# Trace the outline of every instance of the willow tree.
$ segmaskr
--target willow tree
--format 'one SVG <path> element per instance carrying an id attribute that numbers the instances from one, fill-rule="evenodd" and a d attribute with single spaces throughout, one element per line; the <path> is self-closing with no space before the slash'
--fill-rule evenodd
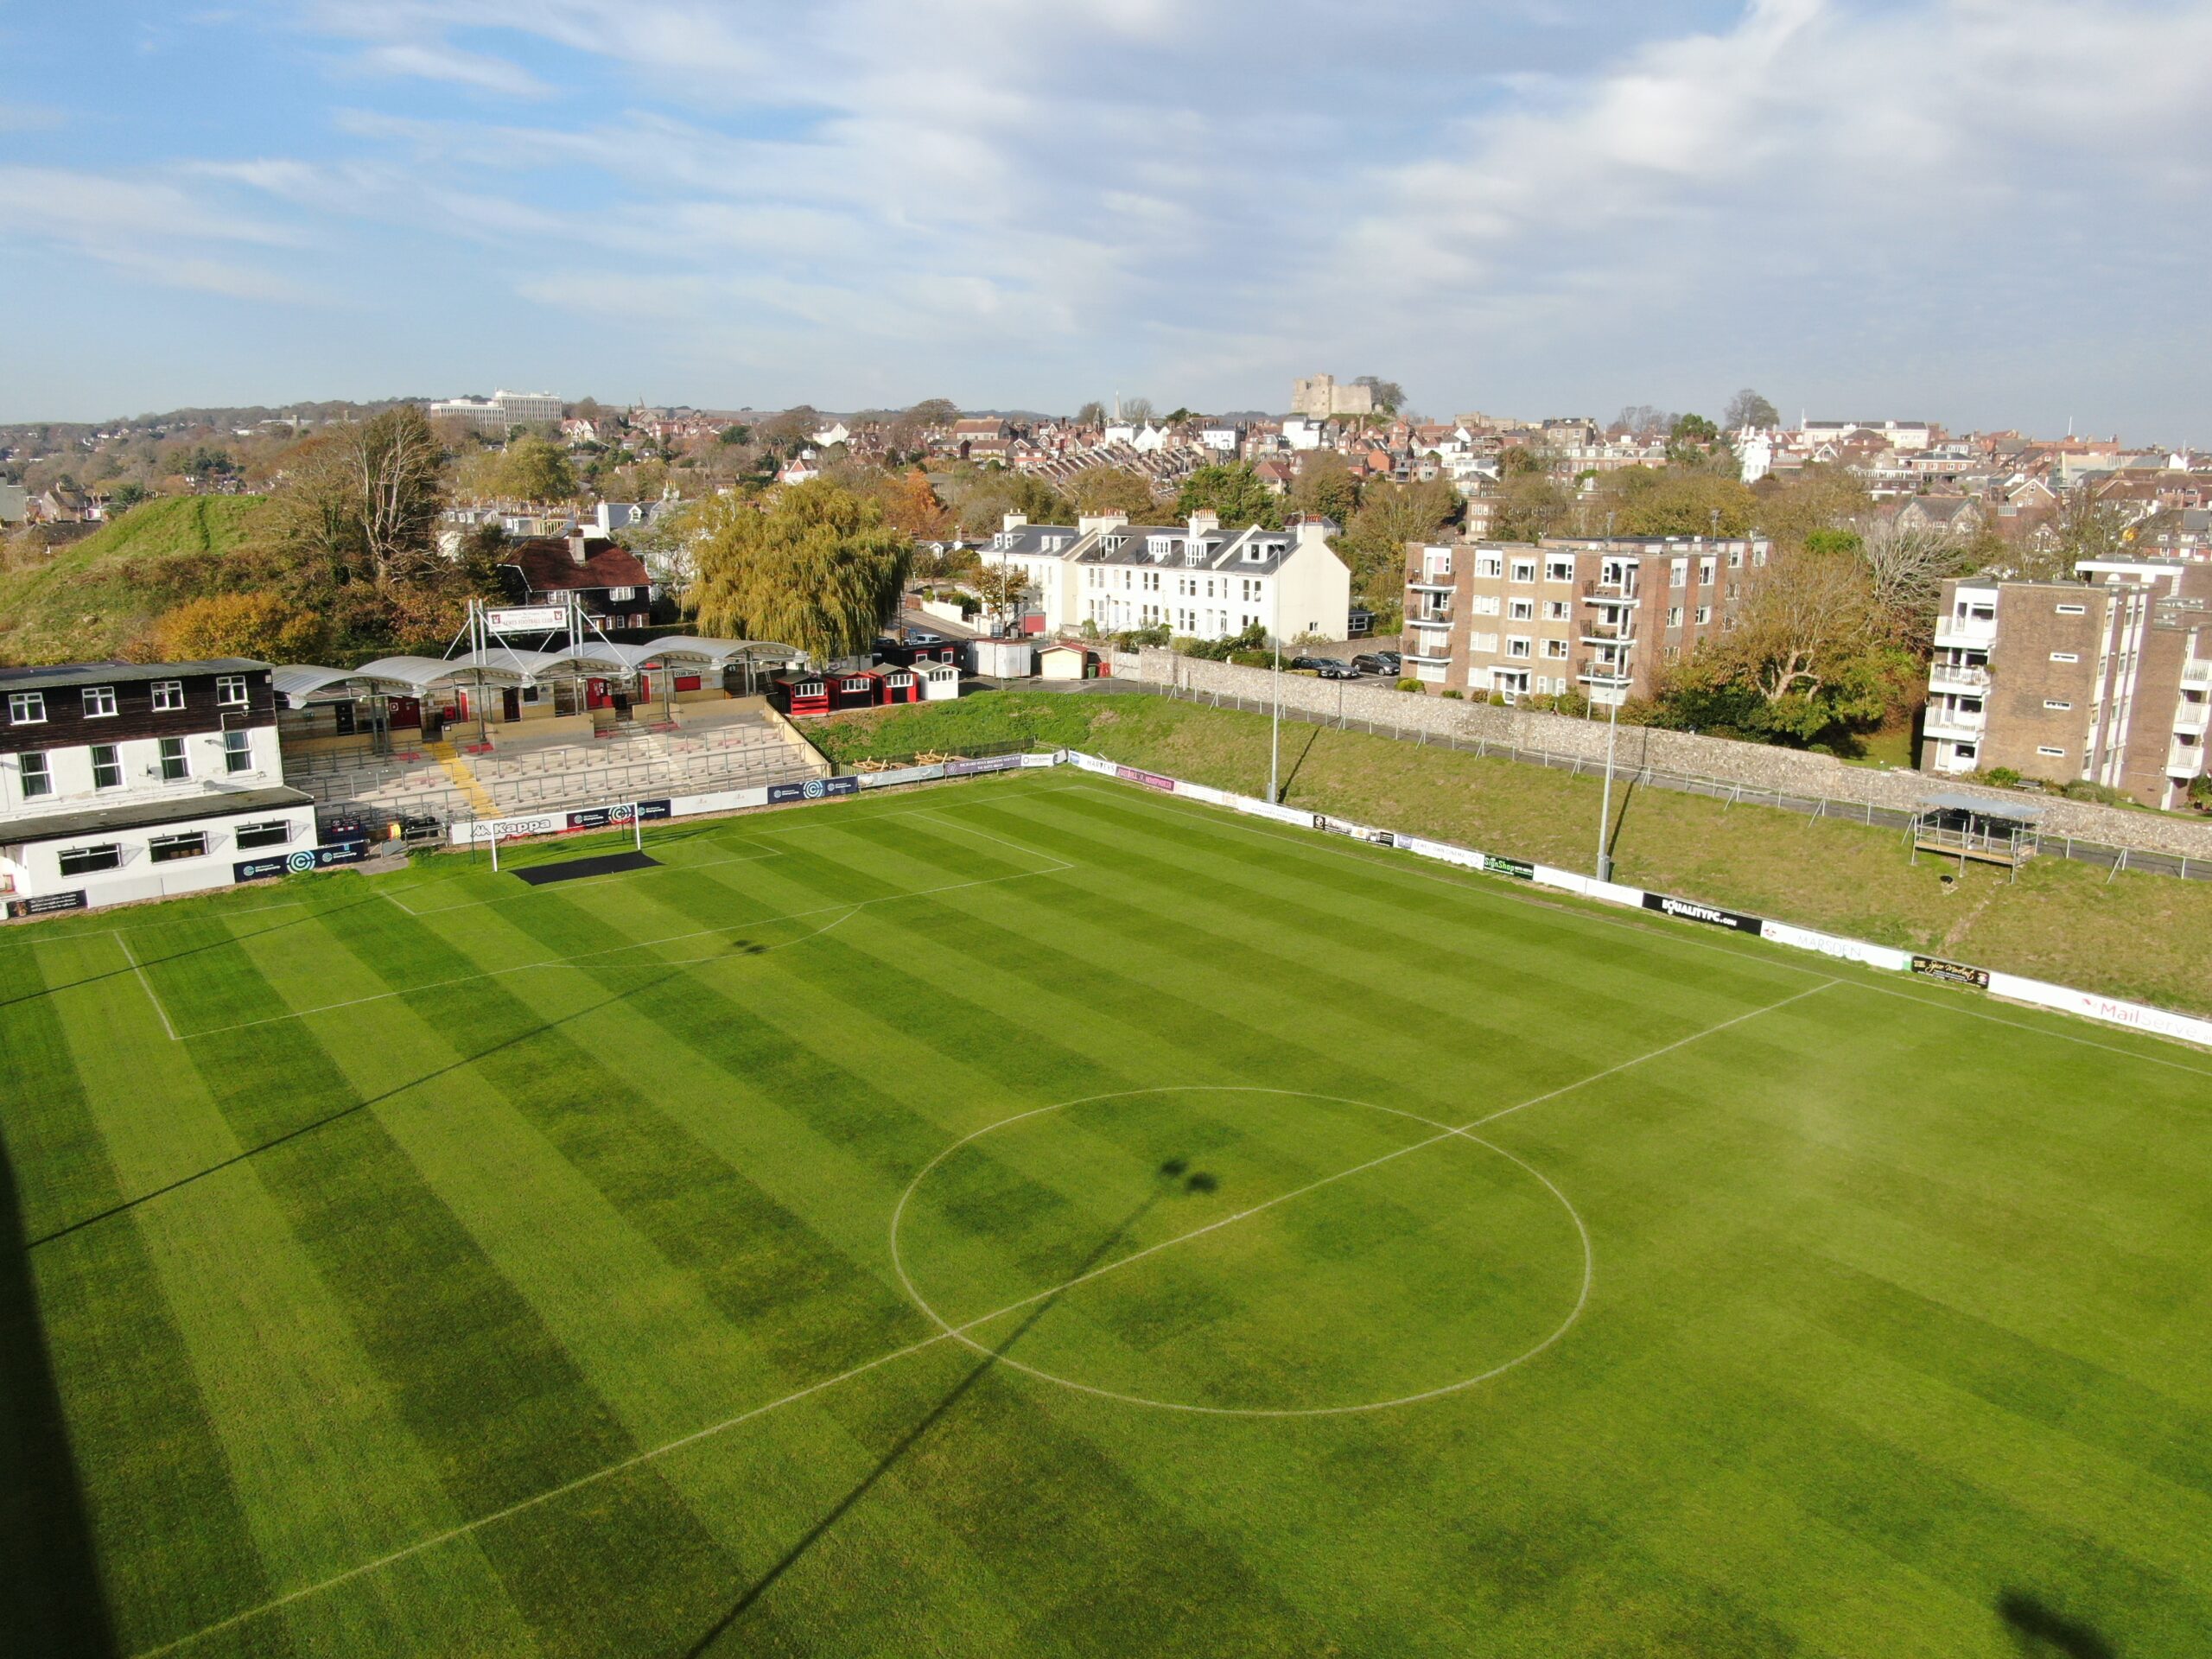
<path id="1" fill-rule="evenodd" d="M 908 537 L 885 521 L 881 505 L 824 479 L 786 488 L 764 505 L 726 495 L 702 505 L 697 524 L 694 578 L 684 600 L 702 633 L 772 641 L 793 646 L 819 664 L 867 652 L 897 604 L 910 568 L 913 546 Z"/>

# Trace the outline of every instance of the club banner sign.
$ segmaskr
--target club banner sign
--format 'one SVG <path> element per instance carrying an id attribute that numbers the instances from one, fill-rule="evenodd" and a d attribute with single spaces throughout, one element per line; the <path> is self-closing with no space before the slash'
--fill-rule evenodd
<path id="1" fill-rule="evenodd" d="M 1915 954 L 1910 957 L 1910 969 L 1914 975 L 1948 983 L 1986 990 L 1990 988 L 1991 976 L 1988 970 L 1921 954 Z"/>
<path id="2" fill-rule="evenodd" d="M 1643 907 L 1668 916 L 1723 928 L 1756 937 L 1761 933 L 1763 924 L 1760 918 L 1656 893 L 1644 893 L 1642 899 Z"/>
<path id="3" fill-rule="evenodd" d="M 945 765 L 933 763 L 928 765 L 896 768 L 858 774 L 863 790 L 883 788 L 940 779 L 948 774 Z"/>
<path id="4" fill-rule="evenodd" d="M 634 821 L 665 820 L 672 816 L 673 802 L 669 798 L 618 804 L 569 811 L 565 817 L 565 829 L 570 832 L 626 827 Z"/>
<path id="5" fill-rule="evenodd" d="M 520 632 L 540 632 L 565 630 L 569 620 L 567 610 L 559 605 L 486 609 L 484 613 L 486 631 L 496 635 Z"/>
<path id="6" fill-rule="evenodd" d="M 292 874 L 304 874 L 342 865 L 362 861 L 367 857 L 369 843 L 365 840 L 356 840 L 277 854 L 257 859 L 237 861 L 233 864 L 234 881 L 244 882 Z"/>
<path id="7" fill-rule="evenodd" d="M 1116 766 L 1113 774 L 1123 781 L 1134 783 L 1163 792 L 1174 793 L 1177 788 L 1177 780 L 1170 777 L 1123 766 Z"/>
<path id="8" fill-rule="evenodd" d="M 11 920 L 85 909 L 89 906 L 86 890 L 70 890 L 27 898 L 9 899 L 6 904 L 6 915 Z"/>
<path id="9" fill-rule="evenodd" d="M 1531 862 L 1498 855 L 1484 855 L 1481 867 L 1486 873 L 1533 881 L 1536 874 L 1535 866 Z"/>
<path id="10" fill-rule="evenodd" d="M 805 783 L 770 785 L 768 792 L 768 804 L 779 804 L 852 795 L 859 791 L 861 785 L 857 775 L 809 779 Z"/>
<path id="11" fill-rule="evenodd" d="M 944 763 L 944 776 L 949 777 L 961 777 L 1020 769 L 1024 763 L 1024 756 L 1017 753 L 974 759 L 957 758 Z"/>

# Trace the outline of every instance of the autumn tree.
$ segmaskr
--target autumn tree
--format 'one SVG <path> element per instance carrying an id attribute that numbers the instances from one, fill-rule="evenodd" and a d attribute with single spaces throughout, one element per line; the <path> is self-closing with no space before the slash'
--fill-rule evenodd
<path id="1" fill-rule="evenodd" d="M 766 508 L 720 496 L 701 507 L 694 556 L 696 575 L 683 601 L 702 631 L 714 636 L 775 640 L 791 645 L 820 664 L 865 652 L 895 608 L 910 567 L 912 543 L 907 535 L 885 521 L 882 505 L 819 479 L 785 489 Z"/>
<path id="2" fill-rule="evenodd" d="M 924 538 L 942 536 L 950 522 L 950 514 L 925 474 L 918 469 L 882 480 L 875 488 L 876 498 L 881 504 L 886 521 L 911 537 Z"/>
<path id="3" fill-rule="evenodd" d="M 1152 512 L 1155 505 L 1151 488 L 1142 478 L 1117 467 L 1101 465 L 1085 468 L 1069 480 L 1067 493 L 1080 513 L 1088 515 L 1122 512 L 1139 520 Z"/>
<path id="4" fill-rule="evenodd" d="M 1912 651 L 1925 650 L 1932 639 L 1943 582 L 1972 573 L 1979 562 L 1974 546 L 1951 532 L 1929 527 L 1898 525 L 1894 519 L 1869 521 L 1862 532 L 1834 531 L 1814 532 L 1815 546 L 1848 546 L 1859 557 L 1866 578 L 1870 632 L 1885 643 Z"/>
<path id="5" fill-rule="evenodd" d="M 986 535 L 998 531 L 1007 513 L 1020 514 L 1030 524 L 1073 524 L 1076 516 L 1072 504 L 1043 480 L 1027 473 L 1000 470 L 970 470 L 959 476 L 950 487 L 960 528 L 970 535 Z"/>
<path id="6" fill-rule="evenodd" d="M 1091 400 L 1080 406 L 1072 418 L 1077 426 L 1094 429 L 1103 427 L 1106 421 L 1106 411 L 1103 404 L 1096 400 Z"/>
<path id="7" fill-rule="evenodd" d="M 968 581 L 982 600 L 986 609 L 994 618 L 1009 620 L 1020 611 L 1030 587 L 1028 578 L 1020 567 L 1002 560 L 985 563 Z"/>
<path id="8" fill-rule="evenodd" d="M 363 582 L 381 592 L 427 572 L 436 561 L 435 534 L 445 503 L 442 450 L 420 407 L 402 404 L 364 423 L 346 423 L 319 435 L 295 450 L 283 482 L 271 497 L 266 521 L 272 540 L 289 555 L 322 567 L 337 581 Z"/>
<path id="9" fill-rule="evenodd" d="M 1402 387 L 1396 382 L 1384 379 L 1371 374 L 1357 376 L 1352 384 L 1368 388 L 1373 395 L 1372 401 L 1376 411 L 1386 414 L 1395 414 L 1403 408 L 1406 400 Z"/>
<path id="10" fill-rule="evenodd" d="M 1610 522 L 1612 534 L 1624 536 L 1662 536 L 1744 535 L 1752 528 L 1756 502 L 1750 490 L 1733 477 L 1709 470 L 1670 466 L 1661 469 L 1633 466 L 1602 476 L 1586 511 L 1586 520 L 1601 529 Z"/>
<path id="11" fill-rule="evenodd" d="M 906 410 L 902 417 L 905 423 L 915 428 L 925 429 L 950 427 L 960 418 L 961 412 L 958 406 L 949 398 L 935 397 L 923 400 Z"/>
<path id="12" fill-rule="evenodd" d="M 553 504 L 570 500 L 578 493 L 577 481 L 565 448 L 542 437 L 526 435 L 512 440 L 499 460 L 495 476 L 501 496 L 525 502 Z"/>
<path id="13" fill-rule="evenodd" d="M 1567 489 L 1544 472 L 1510 467 L 1497 495 L 1491 516 L 1491 535 L 1500 540 L 1532 542 L 1570 529 L 1576 505 Z"/>
<path id="14" fill-rule="evenodd" d="M 164 613 L 153 623 L 149 639 L 150 660 L 186 661 L 240 658 L 282 664 L 311 662 L 320 655 L 327 636 L 325 618 L 315 609 L 301 605 L 274 591 L 216 594 L 188 601 Z"/>

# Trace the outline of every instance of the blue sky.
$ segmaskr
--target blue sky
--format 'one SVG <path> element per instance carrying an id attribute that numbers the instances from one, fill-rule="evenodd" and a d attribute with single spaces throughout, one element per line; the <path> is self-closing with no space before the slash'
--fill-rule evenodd
<path id="1" fill-rule="evenodd" d="M 942 394 L 969 406 L 1063 408 L 1117 391 L 1204 409 L 1286 406 L 1292 377 L 1320 370 L 1397 378 L 1423 411 L 1610 415 L 1628 402 L 1713 411 L 1747 383 L 1792 412 L 2121 432 L 2132 441 L 2205 443 L 2212 149 L 2201 77 L 2212 55 L 2212 0 L 1518 0 L 1192 4 L 1176 0 L 252 0 L 232 4 L 0 2 L 0 418 L 94 418 L 168 406 L 521 389 L 717 406 L 901 404 Z"/>

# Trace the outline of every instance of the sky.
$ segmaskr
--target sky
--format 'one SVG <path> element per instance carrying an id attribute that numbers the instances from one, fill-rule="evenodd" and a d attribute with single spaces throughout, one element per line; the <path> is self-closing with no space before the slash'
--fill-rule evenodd
<path id="1" fill-rule="evenodd" d="M 0 420 L 103 418 L 173 407 L 526 390 L 717 408 L 901 406 L 940 395 L 968 407 L 1064 410 L 1117 394 L 1205 410 L 1288 408 L 1293 378 L 1321 371 L 1398 380 L 1421 412 L 1608 417 L 1630 403 L 1713 413 L 1751 385 L 1793 417 L 1900 418 L 2210 445 L 2212 138 L 2201 79 L 2212 57 L 2212 0 L 256 0 L 195 8 L 192 0 L 0 0 Z"/>

